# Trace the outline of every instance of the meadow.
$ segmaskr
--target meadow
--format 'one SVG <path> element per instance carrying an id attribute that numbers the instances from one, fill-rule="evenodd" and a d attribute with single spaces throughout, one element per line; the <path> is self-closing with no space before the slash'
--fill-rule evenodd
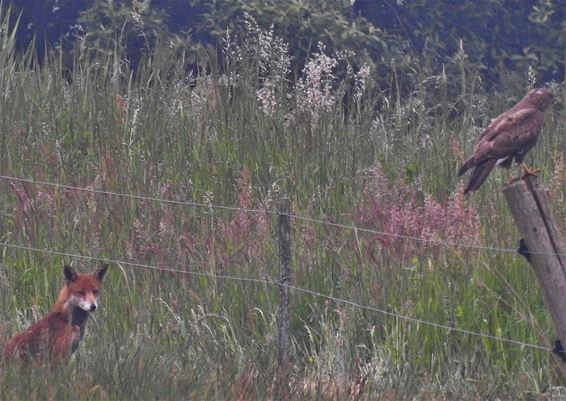
<path id="1" fill-rule="evenodd" d="M 292 71 L 286 45 L 270 32 L 254 28 L 240 44 L 227 40 L 223 49 L 202 54 L 198 69 L 163 45 L 133 74 L 119 52 L 108 55 L 77 51 L 72 69 L 55 56 L 37 65 L 32 54 L 15 55 L 14 38 L 5 28 L 0 37 L 0 344 L 48 311 L 63 283 L 62 265 L 71 262 L 82 271 L 91 271 L 102 260 L 111 261 L 100 303 L 83 344 L 69 364 L 54 371 L 40 366 L 22 370 L 10 364 L 0 367 L 0 400 L 234 399 L 393 400 L 561 399 L 566 393 L 557 359 L 545 348 L 553 345 L 554 333 L 530 265 L 513 251 L 519 239 L 501 192 L 508 177 L 496 171 L 480 191 L 464 198 L 456 170 L 488 122 L 523 96 L 536 80 L 510 76 L 503 89 L 487 92 L 478 72 L 467 67 L 464 48 L 438 76 L 415 73 L 409 86 L 392 80 L 389 89 L 379 88 L 372 77 L 379 72 L 365 65 L 350 65 L 347 57 L 319 47 L 300 71 Z M 292 290 L 291 363 L 284 373 L 277 364 L 278 250 L 276 231 L 278 201 L 288 195 L 292 200 L 292 218 L 292 285 L 333 298 Z M 526 161 L 543 170 L 539 178 L 548 186 L 556 215 L 563 224 L 566 209 L 565 98 L 559 91 L 537 146 Z M 425 324 L 429 322 L 496 337 L 488 338 Z M 401 86 L 415 88 L 408 92 L 393 89 Z"/>

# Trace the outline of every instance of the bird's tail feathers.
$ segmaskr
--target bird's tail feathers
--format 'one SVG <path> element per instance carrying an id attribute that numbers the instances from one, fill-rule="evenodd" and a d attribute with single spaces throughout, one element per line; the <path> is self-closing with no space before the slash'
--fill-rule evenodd
<path id="1" fill-rule="evenodd" d="M 472 167 L 474 166 L 474 156 L 469 157 L 460 168 L 458 172 L 458 176 L 460 176 L 462 175 Z"/>
<path id="2" fill-rule="evenodd" d="M 472 174 L 469 182 L 465 190 L 464 189 L 464 194 L 469 193 L 467 192 L 478 190 L 490 173 L 497 163 L 497 159 L 491 159 L 482 163 L 476 167 Z"/>

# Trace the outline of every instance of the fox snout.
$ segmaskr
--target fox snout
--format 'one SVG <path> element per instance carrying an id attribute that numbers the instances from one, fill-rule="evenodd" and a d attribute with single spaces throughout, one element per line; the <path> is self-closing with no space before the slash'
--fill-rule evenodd
<path id="1" fill-rule="evenodd" d="M 97 306 L 97 304 L 96 299 L 82 299 L 80 297 L 77 303 L 80 308 L 88 312 L 92 312 L 96 310 Z"/>
<path id="2" fill-rule="evenodd" d="M 71 297 L 71 304 L 74 305 L 87 312 L 92 312 L 96 310 L 97 306 L 97 298 L 93 296 L 82 296 L 82 294 L 80 295 Z"/>

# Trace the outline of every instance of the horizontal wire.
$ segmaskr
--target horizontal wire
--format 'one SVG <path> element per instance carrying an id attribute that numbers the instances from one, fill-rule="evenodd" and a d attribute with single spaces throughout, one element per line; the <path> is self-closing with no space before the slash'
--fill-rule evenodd
<path id="1" fill-rule="evenodd" d="M 11 181 L 23 182 L 45 186 L 49 186 L 66 189 L 93 193 L 98 194 L 129 198 L 169 204 L 191 206 L 207 208 L 213 208 L 234 211 L 245 211 L 257 213 L 272 213 L 276 214 L 278 212 L 258 209 L 247 209 L 235 207 L 216 205 L 187 201 L 178 201 L 154 197 L 110 191 L 96 189 L 92 188 L 78 187 L 69 185 L 18 177 L 2 175 L 0 175 L 0 179 Z"/>
<path id="2" fill-rule="evenodd" d="M 91 188 L 77 187 L 68 185 L 11 176 L 0 175 L 0 179 L 29 183 L 39 185 L 56 187 L 71 190 L 81 191 L 105 195 L 123 197 L 162 203 L 216 209 L 254 213 L 263 213 L 275 215 L 286 215 L 293 219 L 312 223 L 361 232 L 388 237 L 414 241 L 432 245 L 463 248 L 504 253 L 516 253 L 517 249 L 478 245 L 432 239 L 385 232 L 381 231 L 358 227 L 354 225 L 349 225 L 317 219 L 299 215 L 282 213 L 278 211 L 259 209 L 235 207 L 202 203 L 189 201 L 178 201 L 140 195 L 131 194 L 102 190 Z M 565 254 L 550 253 L 526 252 L 532 254 L 543 254 L 561 256 L 566 256 Z"/>
<path id="3" fill-rule="evenodd" d="M 271 280 L 200 272 L 160 267 L 139 263 L 71 253 L 38 248 L 28 246 L 12 244 L 4 242 L 0 242 L 0 246 L 10 248 L 44 253 L 73 258 L 88 260 L 92 260 L 120 265 L 124 265 L 158 271 L 173 273 L 207 277 L 217 279 L 257 283 L 285 287 L 296 292 L 300 292 L 357 308 L 379 313 L 388 316 L 419 324 L 430 326 L 436 328 L 468 335 L 507 343 L 523 347 L 552 352 L 550 348 L 535 344 L 528 343 L 512 339 L 472 331 L 408 316 L 402 315 L 367 305 L 360 304 L 352 301 L 300 287 Z"/>

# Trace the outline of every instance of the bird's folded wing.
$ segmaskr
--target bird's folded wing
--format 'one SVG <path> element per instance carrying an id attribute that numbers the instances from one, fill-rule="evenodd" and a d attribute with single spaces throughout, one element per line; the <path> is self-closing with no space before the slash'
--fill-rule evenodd
<path id="1" fill-rule="evenodd" d="M 476 163 L 493 158 L 502 158 L 521 150 L 533 146 L 536 140 L 543 121 L 542 115 L 537 115 L 537 108 L 528 108 L 512 113 L 496 125 L 491 133 L 487 135 L 478 143 L 474 156 Z"/>
<path id="2" fill-rule="evenodd" d="M 512 130 L 523 123 L 526 120 L 535 115 L 538 111 L 537 107 L 528 106 L 515 110 L 512 109 L 493 120 L 480 136 L 479 140 L 491 140 L 503 132 L 508 130 Z"/>

